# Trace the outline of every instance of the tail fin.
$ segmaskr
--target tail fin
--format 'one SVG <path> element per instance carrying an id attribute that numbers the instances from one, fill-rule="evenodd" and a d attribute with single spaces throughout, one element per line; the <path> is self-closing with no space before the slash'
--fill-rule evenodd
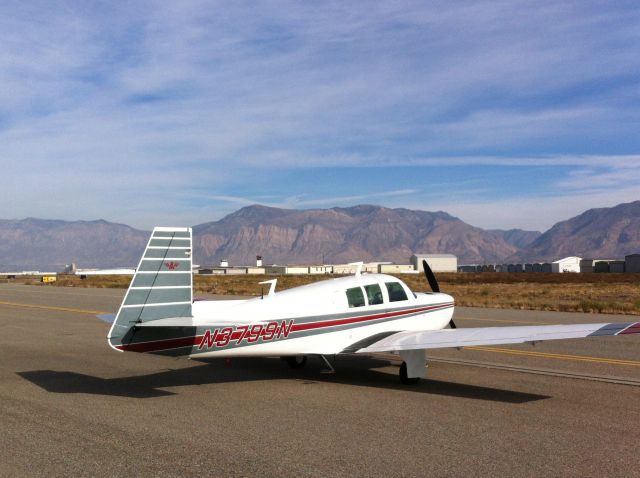
<path id="1" fill-rule="evenodd" d="M 128 290 L 107 337 L 109 343 L 114 349 L 122 350 L 122 346 L 131 342 L 137 324 L 155 320 L 178 317 L 192 317 L 192 228 L 155 227 L 150 238 Z"/>

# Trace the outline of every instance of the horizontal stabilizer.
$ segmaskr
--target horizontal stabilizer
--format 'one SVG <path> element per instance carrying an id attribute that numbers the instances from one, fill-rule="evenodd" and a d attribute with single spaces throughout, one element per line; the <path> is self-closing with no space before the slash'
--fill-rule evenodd
<path id="1" fill-rule="evenodd" d="M 100 314 L 96 315 L 97 318 L 107 323 L 111 324 L 115 321 L 116 315 L 117 314 Z"/>
<path id="2" fill-rule="evenodd" d="M 178 327 L 193 326 L 193 317 L 173 317 L 171 318 L 167 318 L 150 321 L 146 322 L 142 322 L 136 325 L 137 328 L 144 327 Z"/>
<path id="3" fill-rule="evenodd" d="M 160 327 L 176 327 L 193 326 L 193 317 L 174 317 L 139 323 L 135 325 L 137 328 Z M 265 324 L 270 321 L 258 321 L 244 322 L 240 323 L 237 319 L 216 319 L 209 323 L 198 322 L 197 327 L 211 327 L 232 326 L 236 326 L 240 324 L 249 326 L 259 324 Z"/>

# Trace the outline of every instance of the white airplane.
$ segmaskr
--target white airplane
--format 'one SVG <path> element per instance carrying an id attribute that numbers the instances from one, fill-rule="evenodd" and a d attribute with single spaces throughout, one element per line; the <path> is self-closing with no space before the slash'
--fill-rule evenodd
<path id="1" fill-rule="evenodd" d="M 307 355 L 319 355 L 333 371 L 326 356 L 347 353 L 369 354 L 380 352 L 397 352 L 402 359 L 400 378 L 403 383 L 416 383 L 425 373 L 425 350 L 437 348 L 520 343 L 550 340 L 640 333 L 640 322 L 473 328 L 456 329 L 453 320 L 454 298 L 441 292 L 429 265 L 424 262 L 425 273 L 433 292 L 414 293 L 400 280 L 387 274 L 361 274 L 361 262 L 353 276 L 331 279 L 275 293 L 277 279 L 271 280 L 268 295 L 244 300 L 194 301 L 192 291 L 192 228 L 155 227 L 122 304 L 117 313 L 107 337 L 110 345 L 116 350 L 202 358 L 219 357 L 282 356 L 293 368 L 305 365 Z"/>

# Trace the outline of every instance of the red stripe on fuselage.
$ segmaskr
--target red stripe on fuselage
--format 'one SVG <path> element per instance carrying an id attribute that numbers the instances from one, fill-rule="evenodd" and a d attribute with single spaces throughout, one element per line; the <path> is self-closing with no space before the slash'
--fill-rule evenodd
<path id="1" fill-rule="evenodd" d="M 394 312 L 356 317 L 323 321 L 312 322 L 300 324 L 294 324 L 292 328 L 292 332 L 335 326 L 343 325 L 385 318 L 418 313 L 451 307 L 454 304 L 443 304 L 415 309 L 405 310 Z"/>
<path id="2" fill-rule="evenodd" d="M 300 324 L 293 324 L 290 332 L 295 332 L 344 325 L 412 314 L 449 308 L 454 305 L 451 303 L 385 313 L 339 319 L 312 322 Z M 199 336 L 186 337 L 119 345 L 115 347 L 120 350 L 143 353 L 148 352 L 154 352 L 178 348 L 194 346 L 200 346 L 205 335 L 197 335 Z M 239 339 L 242 332 L 235 330 L 231 336 L 231 341 Z"/>

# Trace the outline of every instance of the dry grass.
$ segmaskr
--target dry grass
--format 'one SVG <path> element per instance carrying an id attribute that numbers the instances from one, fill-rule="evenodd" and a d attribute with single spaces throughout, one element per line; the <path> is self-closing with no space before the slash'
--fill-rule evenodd
<path id="1" fill-rule="evenodd" d="M 109 276 L 89 276 L 85 279 L 81 279 L 79 276 L 71 275 L 58 275 L 56 282 L 48 284 L 42 284 L 39 277 L 19 277 L 11 281 L 16 283 L 20 283 L 30 285 L 71 287 L 92 288 L 120 288 L 124 289 L 128 287 L 131 281 L 132 276 L 121 276 L 117 275 Z"/>
<path id="2" fill-rule="evenodd" d="M 640 274 L 555 274 L 533 273 L 458 273 L 458 274 L 438 274 L 441 289 L 455 297 L 457 305 L 464 306 L 559 311 L 567 311 L 640 315 Z M 260 286 L 258 282 L 272 279 L 276 276 L 252 275 L 234 276 L 194 276 L 194 294 L 203 293 L 226 295 L 255 296 L 268 291 L 269 285 Z M 39 278 L 18 278 L 16 282 L 53 286 L 109 288 L 127 288 L 131 278 L 127 276 L 90 276 L 84 279 L 74 276 L 59 276 L 55 284 L 40 284 Z M 277 291 L 330 278 L 336 276 L 314 275 L 278 275 Z M 429 290 L 423 275 L 400 275 L 402 279 L 415 291 Z"/>
<path id="3" fill-rule="evenodd" d="M 505 274 L 501 273 L 484 273 L 480 274 L 443 274 L 439 279 L 442 290 L 454 296 L 457 305 L 466 306 L 519 309 L 640 315 L 640 274 L 558 274 L 524 273 Z M 416 290 L 425 289 L 420 277 L 414 277 L 406 282 Z"/>

